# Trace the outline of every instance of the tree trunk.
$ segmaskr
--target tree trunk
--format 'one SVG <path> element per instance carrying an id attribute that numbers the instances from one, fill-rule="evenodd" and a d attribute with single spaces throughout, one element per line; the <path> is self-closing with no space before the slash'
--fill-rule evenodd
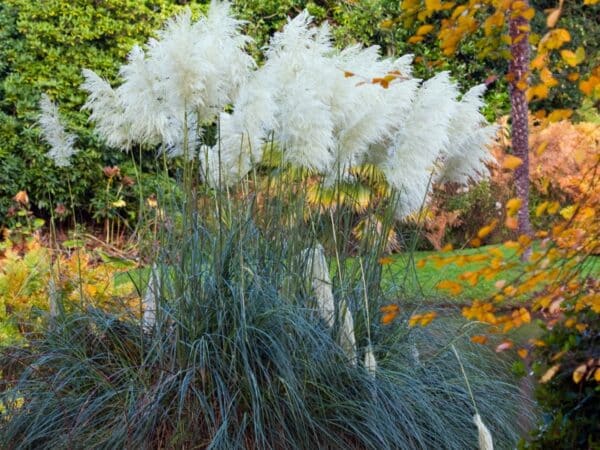
<path id="1" fill-rule="evenodd" d="M 529 152 L 528 139 L 529 135 L 528 126 L 528 102 L 526 96 L 526 90 L 529 84 L 528 80 L 530 59 L 529 36 L 529 21 L 520 15 L 518 17 L 509 19 L 509 32 L 512 44 L 510 49 L 512 58 L 509 65 L 510 81 L 511 114 L 512 122 L 512 146 L 514 155 L 521 159 L 523 163 L 515 170 L 515 180 L 517 197 L 522 201 L 518 214 L 518 231 L 520 235 L 531 235 L 532 232 L 529 215 Z M 529 8 L 528 1 L 524 0 L 525 5 L 524 9 Z"/>

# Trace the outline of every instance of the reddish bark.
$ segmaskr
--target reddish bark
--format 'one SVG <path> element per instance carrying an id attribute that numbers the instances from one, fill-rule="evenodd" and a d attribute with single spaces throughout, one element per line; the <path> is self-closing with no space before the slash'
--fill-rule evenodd
<path id="1" fill-rule="evenodd" d="M 528 125 L 528 102 L 526 96 L 526 91 L 528 84 L 528 79 L 530 59 L 529 36 L 528 30 L 529 21 L 520 15 L 518 17 L 509 19 L 509 32 L 512 44 L 510 49 L 512 58 L 509 65 L 509 72 L 511 76 L 510 91 L 512 127 L 512 146 L 514 154 L 524 162 L 515 170 L 515 180 L 517 197 L 522 201 L 518 214 L 518 234 L 532 235 L 532 231 L 529 216 L 529 151 L 528 138 L 529 134 Z M 524 0 L 524 4 L 528 5 L 528 1 Z"/>

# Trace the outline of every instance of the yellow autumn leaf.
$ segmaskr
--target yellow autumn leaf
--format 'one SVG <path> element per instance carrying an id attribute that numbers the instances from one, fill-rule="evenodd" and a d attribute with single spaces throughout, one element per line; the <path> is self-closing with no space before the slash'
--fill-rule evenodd
<path id="1" fill-rule="evenodd" d="M 416 34 L 417 36 L 421 36 L 425 35 L 429 33 L 434 29 L 433 25 L 427 24 L 420 26 L 417 30 Z"/>
<path id="2" fill-rule="evenodd" d="M 578 52 L 574 52 L 570 50 L 561 50 L 560 53 L 562 59 L 568 66 L 575 67 L 582 62 L 585 58 L 585 52 L 580 46 L 577 51 Z"/>
<path id="3" fill-rule="evenodd" d="M 582 380 L 585 375 L 587 371 L 587 365 L 585 364 L 580 364 L 574 371 L 572 375 L 572 377 L 573 381 L 577 384 Z"/>
<path id="4" fill-rule="evenodd" d="M 537 156 L 541 156 L 547 148 L 548 145 L 548 141 L 543 141 L 538 147 L 536 151 Z"/>
<path id="5" fill-rule="evenodd" d="M 600 382 L 600 368 L 598 368 L 595 370 L 594 377 L 595 381 Z"/>
<path id="6" fill-rule="evenodd" d="M 112 203 L 112 206 L 118 208 L 124 207 L 126 206 L 126 202 L 122 199 L 120 199 Z"/>
<path id="7" fill-rule="evenodd" d="M 551 112 L 548 116 L 548 121 L 551 122 L 556 122 L 570 118 L 573 114 L 573 111 L 569 109 L 556 109 Z"/>
<path id="8" fill-rule="evenodd" d="M 495 220 L 490 223 L 490 224 L 479 229 L 477 234 L 478 238 L 483 239 L 489 235 L 495 228 L 498 222 L 499 221 Z"/>
<path id="9" fill-rule="evenodd" d="M 437 313 L 433 312 L 428 312 L 430 313 L 423 314 L 420 321 L 421 326 L 425 327 L 437 317 Z"/>
<path id="10" fill-rule="evenodd" d="M 413 44 L 418 43 L 424 40 L 424 37 L 422 36 L 413 36 L 408 39 L 408 43 L 409 43 Z"/>
<path id="11" fill-rule="evenodd" d="M 555 214 L 559 211 L 560 207 L 560 203 L 556 201 L 552 202 L 548 205 L 547 210 L 549 214 Z"/>
<path id="12" fill-rule="evenodd" d="M 384 19 L 386 20 L 381 21 L 379 26 L 381 27 L 379 28 L 386 30 L 392 28 L 394 24 L 393 20 L 389 19 Z"/>
<path id="13" fill-rule="evenodd" d="M 441 10 L 443 7 L 441 1 L 442 0 L 425 0 L 425 7 L 428 12 L 433 12 Z"/>
<path id="14" fill-rule="evenodd" d="M 540 379 L 540 384 L 544 384 L 551 380 L 556 374 L 560 368 L 561 364 L 556 364 L 548 369 Z"/>
<path id="15" fill-rule="evenodd" d="M 522 204 L 522 200 L 518 198 L 511 198 L 506 204 L 506 208 L 508 216 L 514 216 L 521 206 Z"/>
<path id="16" fill-rule="evenodd" d="M 540 78 L 543 83 L 550 88 L 551 88 L 558 85 L 558 82 L 554 77 L 551 71 L 546 67 L 544 67 L 540 72 Z"/>
<path id="17" fill-rule="evenodd" d="M 570 220 L 574 215 L 577 210 L 577 206 L 575 205 L 570 205 L 560 210 L 560 215 L 567 220 Z"/>
<path id="18" fill-rule="evenodd" d="M 547 201 L 538 205 L 535 210 L 535 215 L 536 217 L 540 217 L 546 210 L 547 206 L 548 208 L 548 203 Z"/>
<path id="19" fill-rule="evenodd" d="M 502 167 L 506 169 L 513 170 L 514 170 L 523 164 L 523 163 L 522 159 L 513 155 L 508 155 L 504 160 L 502 164 Z"/>
<path id="20" fill-rule="evenodd" d="M 549 32 L 542 38 L 541 42 L 546 48 L 551 49 L 557 49 L 561 47 L 565 42 L 570 42 L 571 38 L 570 34 L 566 29 L 562 28 L 557 28 L 559 29 L 554 29 Z"/>
<path id="21" fill-rule="evenodd" d="M 521 13 L 521 17 L 522 17 L 529 21 L 535 16 L 535 12 L 534 8 L 529 8 L 527 9 Z"/>
<path id="22" fill-rule="evenodd" d="M 543 99 L 547 98 L 549 93 L 549 89 L 547 85 L 542 83 L 531 87 L 527 90 L 527 99 L 530 101 L 536 98 L 539 99 Z"/>
<path id="23" fill-rule="evenodd" d="M 524 359 L 528 356 L 528 352 L 529 353 L 527 349 L 522 348 L 517 351 L 517 352 L 519 356 L 523 359 Z"/>

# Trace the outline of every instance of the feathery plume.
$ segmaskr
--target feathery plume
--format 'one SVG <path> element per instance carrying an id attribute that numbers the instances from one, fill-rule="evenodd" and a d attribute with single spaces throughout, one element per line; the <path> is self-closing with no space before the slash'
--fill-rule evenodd
<path id="1" fill-rule="evenodd" d="M 489 430 L 483 422 L 478 412 L 473 419 L 476 425 L 478 430 L 478 434 L 479 448 L 481 450 L 493 450 L 493 443 L 492 436 Z"/>
<path id="2" fill-rule="evenodd" d="M 58 317 L 60 310 L 60 293 L 56 285 L 56 282 L 53 275 L 51 275 L 48 281 L 48 290 L 49 306 L 49 310 L 50 318 L 54 319 Z"/>
<path id="3" fill-rule="evenodd" d="M 452 118 L 448 128 L 449 143 L 445 153 L 443 167 L 439 176 L 440 181 L 452 181 L 465 184 L 470 179 L 477 180 L 489 173 L 485 163 L 493 162 L 493 156 L 486 146 L 496 134 L 497 126 L 485 126 L 486 121 L 480 110 L 484 103 L 482 98 L 487 86 L 483 84 L 474 87 L 465 93 L 457 106 L 456 112 Z"/>
<path id="4" fill-rule="evenodd" d="M 83 69 L 82 74 L 84 78 L 84 82 L 81 87 L 84 91 L 88 92 L 88 97 L 82 109 L 91 111 L 88 121 L 94 122 L 96 133 L 101 136 L 110 147 L 126 150 L 130 148 L 133 138 L 130 133 L 131 125 L 125 120 L 124 107 L 119 97 L 107 81 L 98 76 L 94 71 L 87 69 Z"/>
<path id="5" fill-rule="evenodd" d="M 307 262 L 304 270 L 305 276 L 311 279 L 311 283 L 317 302 L 319 314 L 329 327 L 333 328 L 335 321 L 335 301 L 332 290 L 332 284 L 326 259 L 325 258 L 324 250 L 320 243 L 312 248 L 303 250 L 301 257 Z M 347 302 L 343 299 L 338 300 L 338 312 L 337 317 L 339 325 L 338 341 L 341 347 L 349 358 L 352 364 L 356 365 L 357 360 L 356 341 L 352 315 L 348 308 Z"/>
<path id="6" fill-rule="evenodd" d="M 38 119 L 38 123 L 42 130 L 42 137 L 51 148 L 46 155 L 53 160 L 54 164 L 58 167 L 67 167 L 71 166 L 71 157 L 77 153 L 74 144 L 77 137 L 73 134 L 67 133 L 62 123 L 57 106 L 46 94 L 42 94 L 39 105 L 41 113 Z"/>
<path id="7" fill-rule="evenodd" d="M 371 344 L 368 344 L 368 345 L 365 350 L 365 356 L 364 365 L 366 369 L 371 375 L 375 376 L 377 369 L 377 363 Z"/>
<path id="8" fill-rule="evenodd" d="M 306 261 L 304 272 L 306 277 L 310 279 L 313 291 L 317 300 L 318 311 L 323 320 L 327 323 L 330 328 L 334 327 L 335 317 L 335 303 L 332 291 L 332 284 L 327 263 L 322 245 L 318 244 L 312 248 L 303 250 L 302 255 L 302 259 Z"/>
<path id="9" fill-rule="evenodd" d="M 145 330 L 148 331 L 152 330 L 156 322 L 156 311 L 161 288 L 161 281 L 156 264 L 152 266 L 150 277 L 142 302 L 142 325 Z"/>
<path id="10" fill-rule="evenodd" d="M 388 181 L 399 193 L 399 200 L 397 215 L 403 217 L 419 209 L 429 191 L 435 166 L 443 151 L 448 145 L 448 137 L 447 130 L 452 117 L 456 110 L 458 91 L 456 85 L 451 81 L 448 72 L 443 72 L 422 84 L 412 103 L 408 116 L 395 133 L 388 149 L 388 158 L 380 165 Z"/>

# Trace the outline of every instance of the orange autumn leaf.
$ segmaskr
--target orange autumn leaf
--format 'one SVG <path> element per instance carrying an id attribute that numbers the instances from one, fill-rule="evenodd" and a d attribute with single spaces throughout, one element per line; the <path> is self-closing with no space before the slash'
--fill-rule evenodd
<path id="1" fill-rule="evenodd" d="M 380 312 L 385 313 L 399 313 L 400 309 L 398 305 L 396 304 L 391 304 L 389 305 L 385 305 L 380 307 Z"/>
<path id="2" fill-rule="evenodd" d="M 529 353 L 527 349 L 522 348 L 517 351 L 517 352 L 520 358 L 524 359 L 528 356 L 528 352 Z"/>
<path id="3" fill-rule="evenodd" d="M 462 286 L 458 283 L 454 281 L 450 280 L 442 280 L 437 285 L 438 289 L 449 291 L 452 295 L 456 295 L 460 294 L 463 290 Z"/>
<path id="4" fill-rule="evenodd" d="M 388 265 L 393 263 L 394 261 L 394 259 L 388 256 L 384 257 L 382 257 L 378 259 L 379 264 L 384 265 Z"/>
<path id="5" fill-rule="evenodd" d="M 470 244 L 471 246 L 476 248 L 481 246 L 482 244 L 482 243 L 481 239 L 480 239 L 476 237 L 476 238 L 471 239 Z"/>
<path id="6" fill-rule="evenodd" d="M 509 217 L 506 218 L 505 225 L 508 229 L 515 230 L 518 228 L 518 220 L 514 217 L 509 216 Z"/>
<path id="7" fill-rule="evenodd" d="M 471 342 L 482 345 L 486 343 L 488 339 L 487 336 L 481 335 L 476 335 L 471 337 Z"/>
<path id="8" fill-rule="evenodd" d="M 443 252 L 448 252 L 452 251 L 454 247 L 453 246 L 451 243 L 447 243 L 449 244 L 444 245 L 440 251 Z"/>
<path id="9" fill-rule="evenodd" d="M 387 325 L 391 323 L 397 316 L 397 314 L 395 313 L 387 313 L 383 315 L 381 319 L 381 323 L 384 325 Z"/>

